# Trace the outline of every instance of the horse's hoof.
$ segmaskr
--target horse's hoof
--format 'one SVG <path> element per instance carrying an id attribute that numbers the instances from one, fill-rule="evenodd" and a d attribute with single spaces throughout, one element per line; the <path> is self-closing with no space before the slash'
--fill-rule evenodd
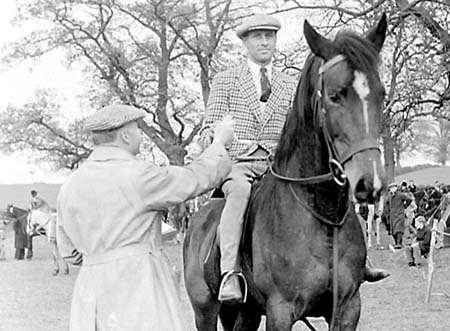
<path id="1" fill-rule="evenodd" d="M 65 268 L 64 271 L 64 275 L 68 275 L 69 273 L 69 268 Z"/>
<path id="2" fill-rule="evenodd" d="M 54 276 L 58 275 L 59 271 L 59 269 L 55 269 L 52 271 L 52 275 Z"/>

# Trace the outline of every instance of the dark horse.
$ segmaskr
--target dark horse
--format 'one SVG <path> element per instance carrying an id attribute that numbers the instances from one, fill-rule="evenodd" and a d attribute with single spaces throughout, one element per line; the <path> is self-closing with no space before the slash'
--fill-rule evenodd
<path id="1" fill-rule="evenodd" d="M 298 86 L 293 108 L 287 118 L 271 170 L 254 188 L 248 209 L 240 256 L 242 270 L 249 284 L 247 302 L 236 305 L 221 305 L 217 298 L 220 277 L 218 245 L 215 240 L 219 217 L 224 204 L 223 200 L 213 200 L 193 216 L 184 245 L 184 267 L 186 288 L 195 313 L 195 323 L 199 331 L 217 330 L 218 315 L 225 330 L 258 330 L 262 315 L 266 315 L 266 331 L 288 331 L 299 319 L 310 326 L 306 316 L 324 317 L 332 330 L 355 330 L 359 319 L 361 302 L 359 288 L 364 279 L 366 252 L 362 231 L 355 214 L 353 202 L 372 203 L 378 199 L 385 182 L 379 146 L 384 89 L 380 81 L 377 66 L 387 27 L 386 15 L 377 25 L 365 38 L 350 32 L 340 32 L 333 42 L 321 36 L 305 21 L 304 32 L 313 54 L 307 60 Z"/>

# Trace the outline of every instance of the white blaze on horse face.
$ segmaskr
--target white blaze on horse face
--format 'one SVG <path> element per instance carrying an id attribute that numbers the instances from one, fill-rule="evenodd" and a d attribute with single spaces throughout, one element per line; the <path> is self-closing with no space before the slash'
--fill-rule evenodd
<path id="1" fill-rule="evenodd" d="M 365 74 L 359 71 L 355 71 L 354 74 L 353 88 L 360 98 L 363 106 L 363 115 L 365 126 L 366 132 L 368 135 L 369 131 L 368 108 L 368 103 L 367 98 L 370 93 L 370 90 L 367 77 Z"/>

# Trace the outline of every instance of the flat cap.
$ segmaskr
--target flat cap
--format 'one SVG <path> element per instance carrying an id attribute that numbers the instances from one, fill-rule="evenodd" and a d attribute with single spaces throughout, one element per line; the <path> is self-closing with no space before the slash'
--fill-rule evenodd
<path id="1" fill-rule="evenodd" d="M 398 185 L 394 182 L 390 183 L 388 186 L 388 188 L 396 186 L 395 187 Z"/>
<path id="2" fill-rule="evenodd" d="M 86 118 L 84 122 L 84 129 L 87 131 L 91 131 L 96 132 L 116 129 L 126 124 L 146 116 L 146 112 L 140 109 L 126 105 L 116 104 L 101 108 L 94 114 Z"/>
<path id="3" fill-rule="evenodd" d="M 240 26 L 236 29 L 236 34 L 241 40 L 247 32 L 251 31 L 256 30 L 269 30 L 276 31 L 280 30 L 281 26 L 280 21 L 276 18 L 272 16 L 264 14 L 257 14 L 252 16 L 245 19 Z"/>

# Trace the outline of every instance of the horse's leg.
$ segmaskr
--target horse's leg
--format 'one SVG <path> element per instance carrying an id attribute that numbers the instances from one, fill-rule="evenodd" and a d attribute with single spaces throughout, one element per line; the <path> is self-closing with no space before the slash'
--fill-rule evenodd
<path id="1" fill-rule="evenodd" d="M 284 299 L 277 295 L 276 295 L 269 298 L 267 302 L 266 309 L 266 331 L 291 331 L 292 326 L 294 323 L 294 314 L 295 308 L 293 304 L 284 300 Z"/>
<path id="2" fill-rule="evenodd" d="M 370 248 L 372 247 L 372 243 L 373 227 L 373 218 L 370 218 L 369 216 L 367 223 L 367 247 Z"/>
<path id="3" fill-rule="evenodd" d="M 185 286 L 194 311 L 196 328 L 200 331 L 217 331 L 217 323 L 220 306 L 220 302 L 214 297 L 204 280 L 199 269 L 195 266 L 185 267 Z"/>
<path id="4" fill-rule="evenodd" d="M 201 304 L 199 303 L 192 302 L 195 318 L 195 323 L 197 331 L 217 331 L 217 324 L 219 311 L 220 307 L 220 303 L 215 300 L 211 300 L 210 302 L 206 302 Z"/>
<path id="5" fill-rule="evenodd" d="M 60 253 L 59 249 L 57 245 L 56 240 L 51 243 L 54 244 L 56 255 L 57 260 L 61 262 L 64 268 L 64 273 L 65 275 L 69 274 L 69 267 L 67 263 L 62 257 Z"/>
<path id="6" fill-rule="evenodd" d="M 377 217 L 379 218 L 376 218 L 376 238 L 377 246 L 378 248 L 381 244 L 380 237 L 380 229 L 381 217 Z"/>
<path id="7" fill-rule="evenodd" d="M 230 329 L 236 331 L 240 330 L 253 331 L 257 331 L 261 322 L 261 315 L 256 313 L 255 312 L 250 306 L 246 305 L 240 308 L 234 327 L 234 329 Z"/>
<path id="8" fill-rule="evenodd" d="M 235 330 L 235 326 L 239 311 L 238 306 L 236 305 L 221 305 L 219 313 L 221 323 L 223 327 L 224 331 L 231 331 Z M 247 330 L 242 328 L 238 330 Z"/>
<path id="9" fill-rule="evenodd" d="M 340 318 L 337 318 L 336 329 L 331 331 L 355 331 L 360 317 L 361 305 L 360 295 L 359 290 L 346 302 L 341 305 L 339 310 Z"/>
<path id="10" fill-rule="evenodd" d="M 52 272 L 52 275 L 56 276 L 59 272 L 58 255 L 58 250 L 56 244 L 56 242 L 52 241 L 50 241 L 52 255 L 54 266 L 54 268 Z"/>

